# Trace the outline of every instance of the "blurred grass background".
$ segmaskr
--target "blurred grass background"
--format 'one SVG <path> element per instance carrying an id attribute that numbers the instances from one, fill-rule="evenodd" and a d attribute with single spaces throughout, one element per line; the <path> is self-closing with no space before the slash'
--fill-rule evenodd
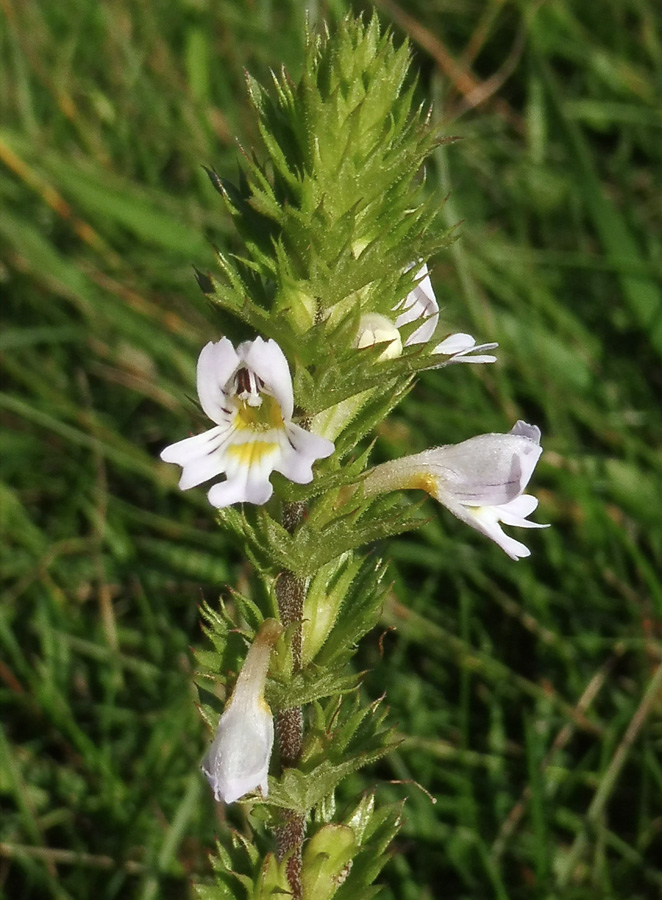
<path id="1" fill-rule="evenodd" d="M 413 41 L 422 99 L 432 99 L 448 134 L 463 138 L 441 149 L 428 170 L 428 189 L 438 193 L 448 225 L 462 220 L 461 239 L 435 264 L 433 279 L 448 325 L 500 343 L 498 366 L 427 373 L 399 411 L 382 428 L 376 454 L 386 457 L 509 427 L 519 416 L 542 426 L 545 451 L 533 484 L 548 531 L 526 534 L 533 557 L 515 564 L 487 541 L 430 505 L 432 520 L 421 531 L 388 544 L 395 586 L 382 616 L 389 635 L 365 642 L 358 664 L 376 666 L 365 687 L 374 698 L 384 691 L 405 741 L 398 753 L 347 785 L 346 800 L 380 779 L 379 800 L 407 797 L 404 826 L 383 879 L 385 898 L 465 900 L 652 898 L 662 894 L 662 413 L 662 114 L 662 12 L 656 0 L 457 3 L 453 0 L 379 1 L 381 20 Z M 174 470 L 157 461 L 160 448 L 202 425 L 193 402 L 196 353 L 219 330 L 195 283 L 191 267 L 213 268 L 213 244 L 232 245 L 228 220 L 200 165 L 234 176 L 238 146 L 258 143 L 242 80 L 244 67 L 262 81 L 282 62 L 296 75 L 301 61 L 306 10 L 298 0 L 174 0 L 170 3 L 2 0 L 0 38 L 1 457 L 2 601 L 0 608 L 0 894 L 12 900 L 111 898 L 190 898 L 190 879 L 209 876 L 208 849 L 226 825 L 197 769 L 208 738 L 194 706 L 189 645 L 201 643 L 196 604 L 248 579 L 246 563 L 217 530 L 202 490 L 179 493 Z M 337 19 L 351 7 L 343 0 L 308 4 L 312 22 Z"/>

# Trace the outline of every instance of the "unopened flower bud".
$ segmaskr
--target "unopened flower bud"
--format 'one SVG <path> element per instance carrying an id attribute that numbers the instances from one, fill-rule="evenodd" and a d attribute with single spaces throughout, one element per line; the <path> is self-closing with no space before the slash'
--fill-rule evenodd
<path id="1" fill-rule="evenodd" d="M 356 341 L 356 348 L 365 348 L 380 344 L 385 344 L 385 348 L 377 359 L 382 361 L 399 357 L 402 353 L 402 342 L 400 334 L 394 323 L 384 316 L 376 313 L 362 315 L 359 325 L 359 329 Z"/>
<path id="2" fill-rule="evenodd" d="M 263 696 L 271 650 L 284 630 L 275 619 L 267 619 L 262 625 L 247 655 L 232 694 L 219 721 L 216 736 L 200 767 L 211 785 L 216 800 L 232 803 L 259 786 L 264 796 L 268 795 L 268 770 L 274 737 L 273 716 Z"/>

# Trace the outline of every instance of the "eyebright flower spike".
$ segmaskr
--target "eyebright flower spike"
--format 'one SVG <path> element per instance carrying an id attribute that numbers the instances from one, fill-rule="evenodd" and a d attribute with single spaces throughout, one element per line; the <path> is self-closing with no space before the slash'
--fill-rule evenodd
<path id="1" fill-rule="evenodd" d="M 197 389 L 202 409 L 217 426 L 204 433 L 185 439 L 167 447 L 161 452 L 161 459 L 182 466 L 179 488 L 187 490 L 221 474 L 226 474 L 226 480 L 212 486 L 208 493 L 209 502 L 218 509 L 239 502 L 265 504 L 274 491 L 268 476 L 275 470 L 294 482 L 304 484 L 313 480 L 312 465 L 315 460 L 330 456 L 335 448 L 333 442 L 309 432 L 292 422 L 294 406 L 292 381 L 288 364 L 282 350 L 274 340 L 265 341 L 259 337 L 235 347 L 228 338 L 208 343 L 201 351 L 197 366 Z"/>
<path id="2" fill-rule="evenodd" d="M 268 796 L 268 768 L 274 740 L 274 726 L 271 711 L 263 697 L 271 650 L 284 629 L 275 619 L 266 619 L 262 625 L 247 655 L 232 694 L 220 718 L 215 738 L 200 767 L 211 785 L 216 800 L 231 803 L 258 787 L 264 796 Z"/>
<path id="3" fill-rule="evenodd" d="M 460 519 L 493 540 L 513 559 L 528 557 L 531 551 L 523 544 L 504 533 L 500 524 L 529 528 L 549 527 L 528 521 L 526 517 L 536 509 L 538 502 L 533 496 L 523 493 L 532 475 L 541 453 L 539 428 L 519 420 L 508 434 L 484 434 L 457 444 L 432 449 L 378 466 L 368 473 L 364 486 L 366 496 L 387 490 L 416 488 L 425 490 Z"/>

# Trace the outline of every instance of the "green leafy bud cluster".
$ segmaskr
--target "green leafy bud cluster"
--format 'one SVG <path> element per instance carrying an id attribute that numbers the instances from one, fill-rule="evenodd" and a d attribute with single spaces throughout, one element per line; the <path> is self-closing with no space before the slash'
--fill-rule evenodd
<path id="1" fill-rule="evenodd" d="M 418 259 L 427 259 L 450 239 L 435 226 L 439 202 L 423 196 L 423 164 L 440 139 L 431 126 L 426 110 L 414 107 L 415 83 L 406 81 L 409 64 L 409 46 L 394 47 L 390 35 L 381 35 L 376 16 L 365 27 L 348 18 L 341 23 L 333 37 L 309 34 L 303 73 L 297 84 L 282 70 L 268 91 L 248 77 L 249 90 L 267 157 L 245 153 L 238 185 L 210 171 L 212 182 L 223 196 L 241 242 L 241 253 L 218 253 L 222 276 L 198 275 L 203 290 L 230 318 L 226 321 L 230 337 L 237 318 L 259 333 L 274 338 L 295 362 L 295 395 L 301 412 L 309 417 L 351 396 L 383 384 L 385 377 L 407 376 L 418 367 L 402 359 L 376 374 L 368 363 L 379 353 L 355 354 L 354 341 L 361 315 L 369 311 L 389 315 L 413 286 L 415 273 L 406 268 Z"/>

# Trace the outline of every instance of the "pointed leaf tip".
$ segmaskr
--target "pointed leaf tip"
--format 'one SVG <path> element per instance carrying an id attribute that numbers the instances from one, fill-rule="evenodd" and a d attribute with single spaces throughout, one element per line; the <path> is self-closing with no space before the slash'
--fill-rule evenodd
<path id="1" fill-rule="evenodd" d="M 206 295 L 214 295 L 214 286 L 210 277 L 198 269 L 194 265 L 194 272 L 196 280 L 202 292 Z"/>
<path id="2" fill-rule="evenodd" d="M 210 180 L 214 188 L 223 196 L 225 195 L 225 192 L 222 181 L 220 177 L 216 171 L 212 168 L 203 165 L 202 167 L 206 173 Z"/>

